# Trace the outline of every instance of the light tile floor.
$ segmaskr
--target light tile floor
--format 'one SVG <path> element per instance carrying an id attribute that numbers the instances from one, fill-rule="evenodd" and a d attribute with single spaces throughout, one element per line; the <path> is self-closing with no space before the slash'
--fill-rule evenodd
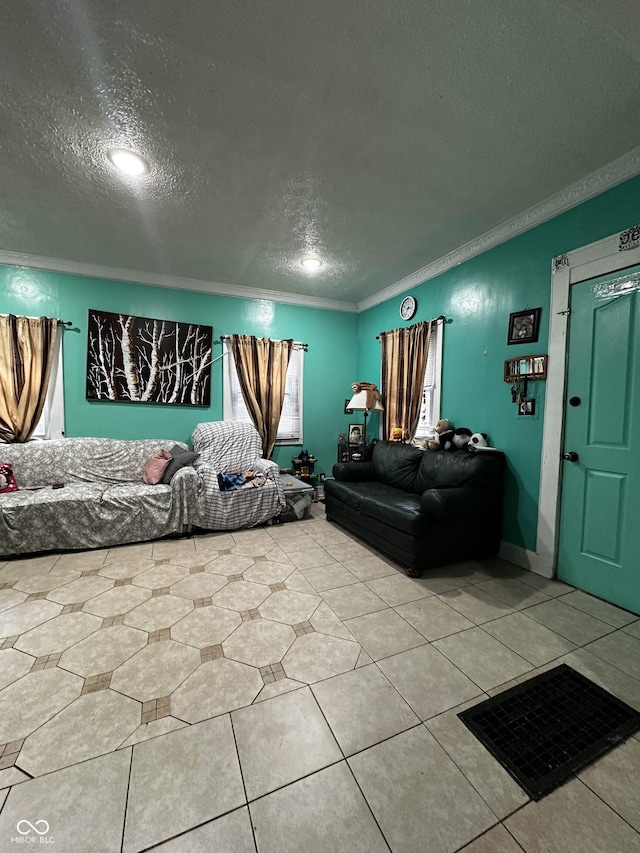
<path id="1" fill-rule="evenodd" d="M 434 569 L 421 579 L 408 579 L 400 568 L 325 519 L 319 503 L 310 519 L 282 526 L 0 562 L 0 849 L 49 840 L 60 851 L 103 851 L 109 853 L 216 851 L 227 853 L 327 853 L 392 851 L 396 853 L 543 853 L 640 853 L 640 733 L 576 776 L 535 805 L 461 723 L 456 713 L 562 660 L 640 710 L 640 619 L 559 582 L 549 581 L 498 559 Z"/>

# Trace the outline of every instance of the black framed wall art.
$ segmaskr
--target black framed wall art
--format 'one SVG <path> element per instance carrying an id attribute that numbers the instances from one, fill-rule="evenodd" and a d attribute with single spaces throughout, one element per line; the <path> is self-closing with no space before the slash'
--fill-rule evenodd
<path id="1" fill-rule="evenodd" d="M 102 400 L 200 406 L 210 406 L 213 327 L 209 326 L 148 318 L 89 309 L 88 320 L 86 394 L 87 400 Z"/>

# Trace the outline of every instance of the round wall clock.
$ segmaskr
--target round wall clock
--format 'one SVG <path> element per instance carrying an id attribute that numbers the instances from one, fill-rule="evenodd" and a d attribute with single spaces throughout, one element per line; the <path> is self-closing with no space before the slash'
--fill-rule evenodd
<path id="1" fill-rule="evenodd" d="M 409 320 L 413 318 L 417 310 L 417 302 L 415 298 L 411 296 L 407 296 L 402 301 L 400 307 L 400 315 L 403 320 Z"/>

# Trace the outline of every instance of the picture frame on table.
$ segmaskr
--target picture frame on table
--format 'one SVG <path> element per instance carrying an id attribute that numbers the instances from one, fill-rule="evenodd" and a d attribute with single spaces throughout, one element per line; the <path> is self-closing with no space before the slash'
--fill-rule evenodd
<path id="1" fill-rule="evenodd" d="M 353 446 L 357 446 L 362 444 L 363 438 L 363 426 L 360 424 L 349 424 L 348 433 L 348 439 L 349 445 Z"/>
<path id="2" fill-rule="evenodd" d="M 520 344 L 530 344 L 538 341 L 541 312 L 542 308 L 538 308 L 528 309 L 518 312 L 511 313 L 509 319 L 507 345 Z"/>

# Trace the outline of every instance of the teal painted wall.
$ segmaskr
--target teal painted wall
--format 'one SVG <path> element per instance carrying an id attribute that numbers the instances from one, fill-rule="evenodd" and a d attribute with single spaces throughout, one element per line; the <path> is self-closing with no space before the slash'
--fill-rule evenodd
<path id="1" fill-rule="evenodd" d="M 336 457 L 336 438 L 349 422 L 362 422 L 362 415 L 344 416 L 343 409 L 352 381 L 380 381 L 379 332 L 403 324 L 398 315 L 399 296 L 359 315 L 177 290 L 0 265 L 0 311 L 60 317 L 74 321 L 74 328 L 64 333 L 65 413 L 67 435 L 89 435 L 131 438 L 153 436 L 188 440 L 196 422 L 222 418 L 222 364 L 217 361 L 212 371 L 212 402 L 209 409 L 85 401 L 86 324 L 88 308 L 213 325 L 215 337 L 234 332 L 279 338 L 290 337 L 310 343 L 305 360 L 304 445 L 319 458 L 318 471 L 330 472 Z M 547 351 L 552 257 L 615 233 L 640 221 L 640 177 L 633 179 L 409 291 L 418 299 L 418 313 L 412 322 L 445 314 L 449 320 L 445 329 L 442 414 L 457 425 L 488 433 L 491 444 L 504 450 L 509 460 L 503 538 L 517 545 L 535 551 L 545 382 L 530 383 L 530 394 L 536 398 L 536 417 L 519 418 L 507 384 L 502 381 L 504 358 Z M 506 346 L 509 313 L 538 305 L 543 308 L 539 342 L 530 346 Z M 299 448 L 277 447 L 273 457 L 284 468 Z M 371 416 L 369 434 L 376 435 L 377 417 Z"/>
<path id="2" fill-rule="evenodd" d="M 529 383 L 530 395 L 536 398 L 536 417 L 520 418 L 503 377 L 503 360 L 520 355 L 548 352 L 549 311 L 552 257 L 601 239 L 640 222 L 640 176 L 621 185 L 408 291 L 418 299 L 418 313 L 411 323 L 443 314 L 449 319 L 444 332 L 442 414 L 456 425 L 488 433 L 491 445 L 504 450 L 509 461 L 503 537 L 507 541 L 535 551 L 542 442 L 545 381 Z M 380 347 L 376 337 L 380 331 L 408 324 L 399 318 L 399 296 L 359 315 L 358 376 L 372 382 L 380 378 Z M 529 307 L 543 306 L 539 342 L 531 345 L 506 345 L 509 313 Z"/>
<path id="3" fill-rule="evenodd" d="M 211 406 L 207 409 L 178 406 L 87 401 L 85 397 L 87 330 L 87 312 L 88 308 L 183 322 L 195 322 L 214 326 L 214 338 L 233 333 L 251 334 L 276 338 L 293 338 L 309 344 L 304 367 L 304 446 L 320 460 L 316 471 L 330 473 L 336 458 L 337 437 L 351 419 L 344 415 L 344 399 L 350 395 L 356 364 L 357 314 L 314 309 L 262 300 L 244 299 L 51 272 L 21 267 L 0 266 L 0 313 L 55 316 L 72 321 L 75 326 L 64 331 L 64 349 L 65 431 L 67 436 L 89 435 L 122 438 L 158 437 L 188 441 L 197 422 L 222 419 L 222 359 L 213 364 Z M 299 453 L 300 446 L 278 446 L 273 456 L 281 467 L 289 467 L 292 455 Z M 214 346 L 214 357 L 223 351 L 220 343 Z"/>

